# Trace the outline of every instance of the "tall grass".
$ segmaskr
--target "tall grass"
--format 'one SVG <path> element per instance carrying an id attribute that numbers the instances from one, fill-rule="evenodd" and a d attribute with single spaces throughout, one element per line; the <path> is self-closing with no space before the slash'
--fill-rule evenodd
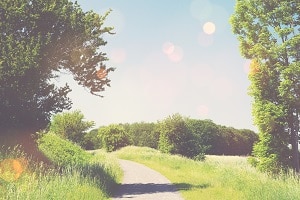
<path id="1" fill-rule="evenodd" d="M 30 172 L 26 172 L 20 179 L 14 182 L 10 182 L 6 184 L 1 187 L 0 192 L 1 199 L 8 199 L 15 200 L 13 199 L 28 200 L 53 199 L 57 200 L 64 199 L 109 199 L 107 194 L 99 188 L 97 184 L 93 181 L 81 176 L 81 171 L 72 169 L 59 172 L 55 170 L 49 170 L 49 169 L 41 174 L 41 173 L 37 171 L 45 171 L 44 167 L 42 165 L 35 169 L 36 171 Z"/>
<path id="2" fill-rule="evenodd" d="M 65 149 L 57 144 L 61 142 L 65 145 L 65 141 L 60 141 L 56 138 L 58 140 L 52 143 L 61 148 L 43 146 L 45 150 L 55 149 L 55 152 L 48 152 L 50 156 L 50 160 L 55 157 L 51 157 L 56 154 L 67 155 L 65 161 L 63 161 L 61 156 L 52 166 L 34 162 L 30 158 L 20 152 L 18 148 L 9 150 L 5 149 L 0 150 L 0 199 L 13 199 L 27 200 L 53 199 L 58 200 L 63 199 L 78 200 L 109 199 L 115 185 L 119 182 L 122 175 L 122 172 L 115 157 L 102 151 L 98 151 L 93 153 L 89 153 L 79 150 L 78 147 L 74 146 L 70 143 L 65 147 L 69 147 Z M 25 158 L 28 166 L 20 166 L 25 169 L 19 177 L 15 178 L 7 177 L 6 172 L 10 170 L 13 176 L 16 172 L 16 166 L 14 166 L 15 161 L 21 157 Z M 81 157 L 80 162 L 76 163 L 72 161 L 79 158 L 77 156 Z M 74 153 L 73 149 L 76 153 L 75 158 L 68 154 Z M 1 163 L 7 163 L 7 166 L 3 167 Z M 68 160 L 72 160 L 71 164 L 67 164 Z M 49 139 L 53 139 L 52 135 Z"/>
<path id="3" fill-rule="evenodd" d="M 183 157 L 178 156 L 163 154 L 153 149 L 136 147 L 126 147 L 116 152 L 118 157 L 142 163 L 158 171 L 167 177 L 177 187 L 184 198 L 188 200 L 210 199 L 215 200 L 221 199 L 224 200 L 241 200 L 270 200 L 276 199 L 285 200 L 295 200 L 300 199 L 300 185 L 298 179 L 292 175 L 285 175 L 275 178 L 261 173 L 257 171 L 248 164 L 245 157 L 210 156 L 208 156 L 205 162 L 194 161 Z"/>

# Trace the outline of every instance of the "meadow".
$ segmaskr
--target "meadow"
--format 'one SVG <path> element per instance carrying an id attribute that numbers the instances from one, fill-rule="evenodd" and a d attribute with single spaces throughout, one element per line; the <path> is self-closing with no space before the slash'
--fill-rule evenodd
<path id="1" fill-rule="evenodd" d="M 300 187 L 299 180 L 292 175 L 282 175 L 275 178 L 259 172 L 248 164 L 246 157 L 230 156 L 208 156 L 204 162 L 196 161 L 179 156 L 163 154 L 156 150 L 150 148 L 129 146 L 114 153 L 120 158 L 135 161 L 144 164 L 149 167 L 158 171 L 165 176 L 178 188 L 184 199 L 191 200 L 197 200 L 201 199 L 210 200 L 242 200 L 293 200 L 300 199 Z"/>
<path id="2" fill-rule="evenodd" d="M 154 149 L 146 147 L 139 147 L 129 146 L 112 153 L 108 153 L 103 150 L 85 151 L 68 141 L 62 140 L 54 135 L 48 133 L 39 143 L 40 151 L 48 151 L 48 158 L 52 161 L 52 165 L 33 161 L 21 151 L 17 148 L 0 150 L 0 199 L 18 199 L 22 200 L 53 199 L 87 199 L 91 200 L 96 199 L 108 200 L 122 178 L 122 171 L 118 164 L 117 158 L 130 160 L 138 162 L 158 171 L 169 179 L 178 189 L 184 199 L 191 200 L 197 200 L 202 199 L 211 200 L 241 200 L 239 199 L 260 200 L 268 199 L 293 200 L 300 199 L 300 184 L 298 179 L 292 175 L 282 175 L 275 178 L 259 172 L 248 164 L 246 157 L 232 156 L 217 156 L 207 155 L 205 161 L 195 161 L 181 156 L 164 154 Z M 5 166 L 5 163 L 13 167 Z"/>

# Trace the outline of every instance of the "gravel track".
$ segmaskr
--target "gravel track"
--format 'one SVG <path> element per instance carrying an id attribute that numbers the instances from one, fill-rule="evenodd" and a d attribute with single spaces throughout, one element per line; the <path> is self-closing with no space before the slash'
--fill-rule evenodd
<path id="1" fill-rule="evenodd" d="M 149 168 L 141 164 L 135 162 L 124 160 L 119 160 L 121 167 L 124 171 L 124 175 L 122 184 L 118 187 L 116 192 L 113 196 L 112 200 L 122 200 L 126 199 L 137 200 L 184 200 L 177 191 L 174 185 L 172 185 L 170 181 L 165 177 L 156 171 Z"/>

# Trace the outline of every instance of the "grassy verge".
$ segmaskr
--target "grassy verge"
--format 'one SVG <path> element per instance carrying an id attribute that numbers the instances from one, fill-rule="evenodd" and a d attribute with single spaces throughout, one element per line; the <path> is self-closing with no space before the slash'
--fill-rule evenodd
<path id="1" fill-rule="evenodd" d="M 217 199 L 227 200 L 235 200 L 246 199 L 253 200 L 274 199 L 289 200 L 300 199 L 300 185 L 298 180 L 291 176 L 285 176 L 275 179 L 258 172 L 246 163 L 246 158 L 242 157 L 209 156 L 205 162 L 198 162 L 178 156 L 170 156 L 149 148 L 133 147 L 126 147 L 116 152 L 116 153 L 119 158 L 126 159 L 142 163 L 158 171 L 167 177 L 177 187 L 184 198 L 188 200 L 208 199 L 219 200 Z"/>
<path id="2" fill-rule="evenodd" d="M 115 186 L 120 180 L 122 173 L 116 158 L 112 155 L 100 150 L 92 153 L 86 153 L 70 143 L 66 144 L 65 141 L 61 141 L 54 136 L 50 136 L 48 139 L 41 142 L 43 149 L 48 151 L 47 154 L 51 161 L 55 158 L 57 159 L 53 166 L 46 165 L 34 162 L 28 157 L 20 152 L 16 149 L 9 150 L 5 149 L 0 150 L 0 199 L 10 199 L 31 200 L 50 199 L 61 200 L 59 199 L 78 200 L 93 200 L 110 199 L 110 194 Z M 65 155 L 66 160 L 62 160 L 62 158 L 56 155 Z M 72 162 L 77 160 L 81 158 L 79 163 Z M 69 165 L 67 160 L 72 161 Z M 58 144 L 65 144 L 64 147 Z M 52 139 L 52 143 L 47 141 Z"/>

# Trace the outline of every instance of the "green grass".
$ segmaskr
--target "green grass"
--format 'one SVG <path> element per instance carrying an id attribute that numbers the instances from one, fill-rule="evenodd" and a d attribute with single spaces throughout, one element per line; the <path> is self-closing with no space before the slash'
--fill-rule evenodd
<path id="1" fill-rule="evenodd" d="M 285 200 L 293 200 L 300 199 L 300 185 L 298 179 L 292 176 L 284 175 L 275 179 L 268 176 L 257 171 L 248 164 L 245 157 L 225 156 L 207 156 L 206 162 L 199 162 L 178 156 L 163 154 L 154 149 L 137 147 L 126 147 L 116 152 L 118 158 L 126 159 L 142 163 L 158 171 L 167 177 L 178 188 L 185 200 L 197 200 L 201 199 L 210 200 L 227 200 L 241 200 L 239 199 L 248 200 L 272 200 L 276 199 Z"/>
<path id="2" fill-rule="evenodd" d="M 13 200 L 17 199 L 24 200 L 32 200 L 49 199 L 58 200 L 62 199 L 75 200 L 102 200 L 110 199 L 110 194 L 116 185 L 120 180 L 122 176 L 122 171 L 117 161 L 116 157 L 103 151 L 99 150 L 92 153 L 82 152 L 78 150 L 78 147 L 73 146 L 70 147 L 71 144 L 67 144 L 68 149 L 71 154 L 76 152 L 75 157 L 80 154 L 84 155 L 84 160 L 81 159 L 79 163 L 75 164 L 73 158 L 65 152 L 61 152 L 62 155 L 66 155 L 66 162 L 61 162 L 61 157 L 59 158 L 59 162 L 54 162 L 55 165 L 51 166 L 33 162 L 33 161 L 17 149 L 4 149 L 0 150 L 0 199 L 6 200 L 9 199 Z M 10 170 L 13 175 L 16 170 L 11 166 L 3 167 L 3 163 L 8 160 L 11 161 L 6 164 L 13 165 L 12 161 L 21 157 L 27 159 L 28 166 L 21 166 L 25 169 L 21 176 L 15 179 L 15 180 L 5 174 Z M 60 147 L 54 150 L 56 155 L 60 151 L 65 151 L 66 149 Z M 72 165 L 66 164 L 68 159 L 72 161 Z M 54 154 L 49 154 L 51 159 Z M 57 145 L 57 141 L 52 143 Z M 62 163 L 67 165 L 57 165 Z M 49 150 L 53 147 L 45 149 Z"/>
<path id="3" fill-rule="evenodd" d="M 81 171 L 72 169 L 61 172 L 51 171 L 44 172 L 43 174 L 39 174 L 35 172 L 28 172 L 25 174 L 18 180 L 14 182 L 10 182 L 2 186 L 0 190 L 0 198 L 3 199 L 37 200 L 44 199 L 53 199 L 57 200 L 64 199 L 109 199 L 107 194 L 101 190 L 95 182 L 81 176 Z"/>

